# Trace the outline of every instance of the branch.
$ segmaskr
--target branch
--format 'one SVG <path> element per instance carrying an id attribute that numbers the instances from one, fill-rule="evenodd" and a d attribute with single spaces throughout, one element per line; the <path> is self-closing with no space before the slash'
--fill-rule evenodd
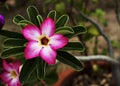
<path id="1" fill-rule="evenodd" d="M 91 19 L 81 12 L 79 11 L 76 11 L 76 9 L 72 10 L 76 13 L 78 12 L 79 14 L 80 15 L 91 23 L 95 26 L 96 26 L 96 27 L 99 31 L 102 36 L 103 36 L 106 41 L 108 45 L 109 55 L 111 58 L 114 58 L 114 55 L 111 42 L 108 37 L 104 32 L 102 27 L 95 21 Z M 116 86 L 120 86 L 120 71 L 119 64 L 112 64 L 112 73 L 114 77 L 116 82 Z"/>
<path id="2" fill-rule="evenodd" d="M 118 61 L 107 56 L 101 55 L 93 55 L 89 56 L 75 56 L 78 60 L 83 61 L 101 61 L 99 60 L 108 62 L 110 63 L 113 64 L 118 64 Z"/>
<path id="3" fill-rule="evenodd" d="M 91 23 L 95 26 L 96 26 L 96 27 L 102 36 L 103 36 L 107 43 L 108 45 L 109 55 L 112 59 L 114 57 L 113 52 L 112 46 L 111 42 L 108 37 L 104 32 L 103 27 L 100 26 L 102 25 L 100 25 L 95 21 L 91 19 L 81 12 L 79 10 L 79 15 L 80 15 Z M 76 13 L 78 12 L 74 9 L 73 11 Z"/>

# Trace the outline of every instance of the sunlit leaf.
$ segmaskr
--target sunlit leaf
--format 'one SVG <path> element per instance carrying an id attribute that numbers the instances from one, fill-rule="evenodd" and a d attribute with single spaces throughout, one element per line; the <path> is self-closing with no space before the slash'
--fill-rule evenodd
<path id="1" fill-rule="evenodd" d="M 99 31 L 96 29 L 98 28 L 92 27 L 88 29 L 88 33 L 94 35 L 94 36 L 98 36 L 99 35 Z"/>

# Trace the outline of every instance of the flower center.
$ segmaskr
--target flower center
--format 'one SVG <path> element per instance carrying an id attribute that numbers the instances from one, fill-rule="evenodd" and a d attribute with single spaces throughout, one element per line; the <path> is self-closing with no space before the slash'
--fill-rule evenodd
<path id="1" fill-rule="evenodd" d="M 44 45 L 48 45 L 49 41 L 49 39 L 45 36 L 41 38 L 41 44 Z"/>
<path id="2" fill-rule="evenodd" d="M 16 78 L 17 77 L 17 73 L 13 70 L 11 72 L 10 70 L 10 75 L 12 78 Z"/>

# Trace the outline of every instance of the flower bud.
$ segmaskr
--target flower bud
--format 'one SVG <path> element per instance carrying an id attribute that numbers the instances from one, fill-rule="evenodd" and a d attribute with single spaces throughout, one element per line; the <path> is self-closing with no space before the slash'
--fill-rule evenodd
<path id="1" fill-rule="evenodd" d="M 3 25 L 4 27 L 5 21 L 4 16 L 0 14 L 0 29 L 2 29 Z"/>

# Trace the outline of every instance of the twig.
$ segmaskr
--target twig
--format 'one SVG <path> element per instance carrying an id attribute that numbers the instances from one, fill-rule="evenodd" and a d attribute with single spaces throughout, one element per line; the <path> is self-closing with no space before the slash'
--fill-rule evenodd
<path id="1" fill-rule="evenodd" d="M 95 21 L 91 19 L 81 12 L 79 10 L 79 15 L 80 15 L 90 22 L 95 26 L 96 26 L 96 27 L 102 36 L 103 36 L 107 43 L 108 44 L 109 56 L 113 58 L 114 57 L 113 52 L 113 51 L 112 47 L 111 42 L 108 37 L 104 32 L 103 28 Z M 75 9 L 73 10 L 76 14 L 77 13 Z"/>
<path id="2" fill-rule="evenodd" d="M 76 9 L 72 10 L 76 13 L 80 13 L 78 14 L 80 15 L 91 23 L 95 26 L 96 26 L 96 27 L 99 31 L 102 36 L 103 36 L 106 41 L 108 45 L 109 55 L 111 58 L 114 58 L 114 55 L 111 43 L 108 37 L 104 32 L 102 27 L 95 21 L 91 19 L 81 12 L 79 11 L 80 12 L 76 11 Z M 112 64 L 112 72 L 116 82 L 116 84 L 115 82 L 116 86 L 120 86 L 120 71 L 119 64 Z"/>
<path id="3" fill-rule="evenodd" d="M 110 63 L 113 64 L 118 64 L 118 61 L 107 56 L 101 55 L 93 55 L 89 56 L 75 56 L 78 60 L 83 61 L 101 61 L 99 60 L 108 62 Z"/>

